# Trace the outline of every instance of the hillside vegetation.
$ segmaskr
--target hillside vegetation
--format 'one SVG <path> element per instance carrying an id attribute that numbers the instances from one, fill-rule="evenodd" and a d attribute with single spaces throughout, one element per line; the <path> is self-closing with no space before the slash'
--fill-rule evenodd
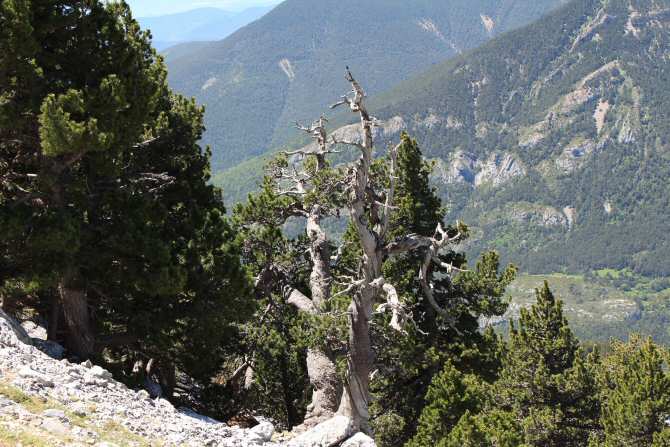
<path id="1" fill-rule="evenodd" d="M 521 275 L 508 287 L 508 292 L 512 298 L 512 302 L 503 321 L 498 322 L 497 326 L 502 329 L 508 327 L 508 322 L 518 319 L 521 308 L 530 307 L 535 301 L 534 291 L 546 281 L 550 284 L 557 295 L 564 298 L 564 311 L 578 339 L 604 343 L 612 338 L 623 339 L 632 331 L 651 336 L 658 342 L 666 344 L 670 341 L 670 334 L 667 329 L 670 318 L 670 309 L 667 304 L 670 297 L 670 282 L 666 279 L 649 280 L 627 271 L 601 270 L 583 275 L 552 274 L 548 275 Z"/>
<path id="2" fill-rule="evenodd" d="M 529 271 L 581 270 L 606 267 L 629 268 L 648 275 L 670 274 L 670 247 L 668 237 L 668 139 L 668 30 L 670 14 L 668 1 L 576 1 L 533 25 L 510 34 L 462 58 L 433 69 L 424 76 L 400 87 L 378 105 L 381 119 L 401 114 L 407 128 L 420 140 L 428 155 L 439 159 L 438 180 L 451 204 L 451 214 L 477 225 L 480 232 L 477 248 L 494 247 Z"/>
<path id="3" fill-rule="evenodd" d="M 404 129 L 417 138 L 426 155 L 435 161 L 434 181 L 448 205 L 451 219 L 459 218 L 474 226 L 475 237 L 469 248 L 471 255 L 492 247 L 526 271 L 540 273 L 560 271 L 581 272 L 604 268 L 628 268 L 645 275 L 670 275 L 670 247 L 668 215 L 670 166 L 668 159 L 668 39 L 669 1 L 589 1 L 575 1 L 526 28 L 505 34 L 478 49 L 436 66 L 422 75 L 405 82 L 373 102 L 373 113 L 384 122 L 378 137 L 392 140 Z M 256 183 L 250 174 L 261 169 L 263 161 L 256 158 L 215 178 L 223 186 L 228 201 L 243 200 L 246 188 Z"/>
<path id="4" fill-rule="evenodd" d="M 361 3 L 354 0 L 287 0 L 257 21 L 218 43 L 181 52 L 181 57 L 168 59 L 170 85 L 187 96 L 193 96 L 206 107 L 204 143 L 213 146 L 212 164 L 215 171 L 232 166 L 247 158 L 262 154 L 292 138 L 292 126 L 295 121 L 312 119 L 342 94 L 341 72 L 346 64 L 357 70 L 369 93 L 381 92 L 436 63 L 481 44 L 494 35 L 530 22 L 562 2 L 558 0 L 459 0 L 451 2 L 383 0 L 368 0 L 361 11 Z"/>
<path id="5" fill-rule="evenodd" d="M 293 153 L 282 152 L 260 170 L 261 157 L 245 161 L 230 178 L 238 195 L 255 188 L 246 201 L 226 210 L 220 190 L 212 184 L 209 149 L 199 145 L 204 131 L 204 108 L 168 88 L 166 66 L 124 0 L 0 1 L 0 445 L 74 446 L 461 447 L 666 447 L 670 445 L 670 351 L 660 343 L 670 343 L 668 216 L 668 28 L 670 1 L 576 0 L 538 22 L 433 68 L 381 97 L 367 93 L 393 80 L 385 72 L 401 65 L 403 76 L 440 51 L 411 37 L 415 32 L 449 45 L 445 26 L 429 13 L 440 11 L 463 27 L 474 24 L 493 35 L 497 24 L 530 16 L 538 5 L 529 2 L 461 3 L 462 9 L 426 1 L 370 0 L 365 10 L 352 1 L 315 3 L 290 0 L 277 9 L 294 28 L 233 49 L 258 51 L 239 58 L 263 62 L 249 84 L 243 68 L 238 77 L 204 80 L 206 89 L 229 88 L 241 101 L 226 103 L 243 141 L 253 141 L 251 111 L 271 112 L 277 100 L 282 113 L 307 113 L 310 101 L 290 100 L 266 80 L 273 66 L 305 97 L 331 102 L 339 90 L 342 113 L 299 124 L 303 138 L 285 134 Z M 313 56 L 330 45 L 367 69 L 329 71 L 328 59 L 297 59 L 281 51 L 293 41 L 312 42 Z M 301 88 L 302 60 L 313 65 L 313 93 Z M 256 24 L 221 44 L 226 46 L 255 28 Z M 483 4 L 503 8 L 481 15 Z M 218 62 L 222 67 L 237 60 L 230 55 Z M 324 33 L 311 35 L 316 22 Z"/>

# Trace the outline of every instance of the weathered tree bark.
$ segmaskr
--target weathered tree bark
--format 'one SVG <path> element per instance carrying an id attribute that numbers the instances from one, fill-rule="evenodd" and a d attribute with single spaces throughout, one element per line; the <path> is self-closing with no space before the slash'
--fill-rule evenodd
<path id="1" fill-rule="evenodd" d="M 58 296 L 53 294 L 49 298 L 49 314 L 47 328 L 47 340 L 57 342 L 58 340 L 58 335 L 60 327 L 61 313 L 61 304 Z"/>
<path id="2" fill-rule="evenodd" d="M 312 264 L 309 283 L 310 299 L 296 290 L 292 291 L 287 300 L 301 311 L 319 315 L 324 311 L 324 306 L 331 296 L 333 279 L 330 265 L 331 261 L 330 244 L 326 234 L 321 225 L 321 219 L 329 212 L 319 204 L 313 204 L 306 213 L 306 232 L 310 242 L 309 247 L 310 260 Z M 308 349 L 306 361 L 310 383 L 313 389 L 312 400 L 304 421 L 295 431 L 300 432 L 308 429 L 333 416 L 338 408 L 342 385 L 337 373 L 334 357 L 331 353 L 317 348 Z M 317 172 L 326 168 L 327 140 L 326 142 L 325 117 L 320 118 L 309 127 L 304 127 L 298 124 L 298 128 L 312 135 L 319 145 L 316 151 L 308 153 L 298 151 L 288 155 L 314 156 L 316 161 Z M 291 191 L 297 194 L 304 194 L 307 188 L 303 179 L 299 177 L 293 177 L 294 186 Z"/>
<path id="3" fill-rule="evenodd" d="M 177 381 L 176 376 L 176 369 L 174 364 L 167 361 L 163 361 L 159 366 L 159 379 L 163 392 L 164 397 L 168 399 L 172 398 L 173 396 Z"/>
<path id="4" fill-rule="evenodd" d="M 58 288 L 59 294 L 64 316 L 68 326 L 68 334 L 66 340 L 68 350 L 81 359 L 88 359 L 94 354 L 95 344 L 95 339 L 91 325 L 86 292 L 81 286 L 76 285 L 73 275 L 66 275 L 59 281 Z"/>
<path id="5" fill-rule="evenodd" d="M 60 304 L 68 329 L 66 339 L 66 344 L 69 351 L 74 354 L 82 360 L 90 358 L 94 354 L 95 348 L 95 339 L 91 324 L 86 291 L 74 270 L 69 268 L 61 277 L 58 284 L 58 291 Z"/>
<path id="6" fill-rule="evenodd" d="M 302 426 L 303 429 L 308 429 L 333 416 L 338 407 L 342 388 L 333 356 L 319 349 L 309 349 L 306 360 L 309 379 L 313 389 L 312 399 L 310 404 Z"/>
<path id="7" fill-rule="evenodd" d="M 371 313 L 366 310 L 366 305 L 362 303 L 360 299 L 354 299 L 349 307 L 350 318 L 349 339 L 349 352 L 347 376 L 339 408 L 338 414 L 350 419 L 354 431 L 370 432 L 368 407 L 369 381 L 373 358 L 370 339 L 369 324 Z"/>
<path id="8" fill-rule="evenodd" d="M 347 78 L 353 89 L 350 95 L 345 95 L 334 107 L 345 104 L 360 117 L 361 129 L 361 141 L 339 141 L 333 138 L 331 143 L 355 146 L 360 152 L 360 156 L 350 170 L 346 189 L 348 196 L 346 201 L 351 221 L 359 237 L 362 254 L 361 268 L 356 277 L 348 277 L 349 285 L 340 294 L 351 296 L 352 300 L 348 308 L 349 326 L 347 374 L 337 415 L 296 438 L 293 445 L 300 446 L 335 446 L 359 430 L 370 434 L 369 417 L 369 387 L 373 361 L 370 331 L 370 320 L 373 314 L 373 308 L 384 294 L 387 302 L 378 306 L 377 311 L 391 310 L 392 314 L 390 326 L 401 332 L 406 313 L 393 285 L 386 283 L 382 274 L 382 264 L 388 257 L 420 249 L 425 255 L 419 274 L 426 298 L 437 313 L 444 317 L 449 317 L 448 311 L 442 309 L 434 299 L 428 273 L 433 262 L 437 262 L 450 271 L 454 267 L 442 264 L 438 257 L 438 251 L 446 244 L 460 238 L 460 234 L 450 238 L 440 225 L 433 236 L 411 234 L 390 242 L 386 240 L 394 201 L 398 146 L 390 150 L 388 167 L 390 176 L 386 192 L 375 191 L 370 178 L 374 152 L 373 131 L 374 119 L 370 116 L 364 104 L 365 92 L 347 69 Z M 320 140 L 325 141 L 325 135 L 319 135 Z"/>
<path id="9" fill-rule="evenodd" d="M 16 309 L 16 298 L 12 296 L 4 294 L 0 294 L 0 299 L 1 309 L 8 314 L 12 315 Z"/>
<path id="10" fill-rule="evenodd" d="M 360 149 L 361 156 L 355 165 L 349 188 L 348 206 L 351 219 L 360 239 L 363 253 L 363 278 L 357 281 L 351 288 L 354 293 L 352 301 L 348 307 L 349 325 L 347 376 L 336 417 L 329 419 L 296 439 L 296 445 L 336 445 L 357 431 L 370 432 L 369 421 L 369 384 L 373 358 L 370 339 L 369 322 L 372 316 L 373 305 L 379 293 L 376 279 L 381 277 L 383 238 L 369 227 L 367 216 L 369 201 L 368 187 L 370 170 L 373 156 L 373 145 L 372 122 L 363 104 L 364 92 L 348 71 L 347 80 L 352 84 L 354 97 L 350 98 L 345 96 L 339 104 L 348 104 L 352 110 L 360 115 L 362 131 L 362 143 L 351 143 Z M 349 144 L 350 143 L 333 141 L 337 143 Z"/>
<path id="11" fill-rule="evenodd" d="M 307 221 L 306 227 L 306 231 L 310 241 L 310 245 L 309 249 L 312 262 L 312 270 L 310 274 L 310 289 L 312 296 L 312 300 L 318 312 L 322 310 L 325 303 L 330 296 L 332 285 L 332 276 L 330 270 L 330 247 L 325 233 L 320 224 L 322 209 L 320 205 L 314 205 L 310 211 Z"/>
<path id="12" fill-rule="evenodd" d="M 366 213 L 369 204 L 368 194 L 369 178 L 373 155 L 373 144 L 372 121 L 363 103 L 365 93 L 349 72 L 347 72 L 347 79 L 353 86 L 354 99 L 343 98 L 350 108 L 360 116 L 362 133 L 361 155 L 355 166 L 354 177 L 349 200 L 349 210 L 352 221 L 360 239 L 363 252 L 363 275 L 362 282 L 349 307 L 350 326 L 349 331 L 349 351 L 347 381 L 338 413 L 351 419 L 355 430 L 369 433 L 370 429 L 368 424 L 369 384 L 373 358 L 369 327 L 369 321 L 372 316 L 373 306 L 379 294 L 379 290 L 373 283 L 381 277 L 382 259 L 382 248 L 383 236 L 371 229 Z M 385 213 L 390 212 L 386 208 Z"/>

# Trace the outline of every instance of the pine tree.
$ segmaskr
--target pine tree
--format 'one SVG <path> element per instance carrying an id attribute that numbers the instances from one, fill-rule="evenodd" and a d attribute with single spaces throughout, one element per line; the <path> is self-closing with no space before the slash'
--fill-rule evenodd
<path id="1" fill-rule="evenodd" d="M 440 447 L 475 446 L 584 446 L 593 441 L 601 430 L 598 421 L 600 408 L 597 396 L 596 371 L 599 360 L 597 352 L 585 357 L 563 315 L 561 302 L 555 298 L 546 284 L 536 292 L 537 302 L 530 310 L 522 309 L 517 329 L 512 327 L 509 341 L 502 351 L 502 366 L 499 377 L 492 385 L 481 386 L 481 380 L 458 393 L 448 392 L 458 389 L 459 377 L 451 377 L 449 382 L 435 381 L 432 386 L 444 390 L 440 393 L 432 392 L 422 415 L 418 432 L 413 445 L 435 444 Z M 453 414 L 447 414 L 444 402 L 462 402 L 469 396 L 476 396 L 466 408 L 461 408 Z M 472 390 L 481 390 L 476 395 Z"/>
<path id="2" fill-rule="evenodd" d="M 508 435 L 513 439 L 517 437 L 523 439 L 523 445 L 534 446 L 585 446 L 591 435 L 599 429 L 598 419 L 600 410 L 595 379 L 595 371 L 598 361 L 597 353 L 588 356 L 584 355 L 563 314 L 561 301 L 556 299 L 545 281 L 544 287 L 536 292 L 537 302 L 528 310 L 522 309 L 518 327 L 511 329 L 509 342 L 503 357 L 500 377 L 493 387 L 488 406 L 482 413 L 464 421 L 453 436 L 461 436 L 469 432 L 492 443 L 508 443 L 504 440 Z M 505 430 L 501 430 L 501 426 L 510 426 L 505 436 Z"/>
<path id="3" fill-rule="evenodd" d="M 448 437 L 453 428 L 457 425 L 461 418 L 472 413 L 478 413 L 483 409 L 488 393 L 487 384 L 476 375 L 472 374 L 464 375 L 449 362 L 440 373 L 434 376 L 425 398 L 428 403 L 422 411 L 418 424 L 418 431 L 406 447 L 418 447 L 437 444 L 444 439 Z"/>
<path id="4" fill-rule="evenodd" d="M 436 266 L 428 272 L 434 285 L 434 294 L 440 305 L 451 308 L 452 312 L 449 318 L 439 315 L 422 295 L 418 272 L 423 259 L 422 253 L 411 253 L 388 260 L 384 265 L 384 275 L 391 279 L 411 312 L 414 324 L 407 327 L 405 336 L 399 337 L 388 329 L 388 324 L 375 325 L 375 336 L 383 340 L 376 355 L 380 368 L 373 385 L 375 401 L 377 441 L 384 446 L 402 445 L 415 433 L 431 383 L 444 373 L 445 368 L 455 368 L 463 374 L 476 374 L 493 381 L 498 364 L 495 352 L 497 343 L 494 334 L 482 334 L 479 330 L 479 316 L 503 315 L 507 305 L 503 298 L 505 288 L 514 278 L 515 270 L 511 267 L 500 272 L 498 256 L 491 252 L 483 255 L 473 270 L 462 272 L 451 280 L 446 268 Z M 393 214 L 390 232 L 394 235 L 410 233 L 427 234 L 444 220 L 445 211 L 430 180 L 432 166 L 424 159 L 417 142 L 404 133 L 398 151 L 397 208 Z M 439 254 L 441 261 L 463 269 L 467 268 L 465 256 L 455 250 Z M 424 439 L 415 445 L 423 445 Z"/>
<path id="5" fill-rule="evenodd" d="M 0 164 L 3 168 L 0 180 L 0 265 L 3 275 L 1 287 L 17 286 L 19 296 L 37 295 L 49 323 L 49 338 L 64 341 L 70 352 L 82 358 L 97 356 L 127 362 L 116 367 L 127 374 L 135 361 L 152 359 L 160 368 L 168 392 L 174 384 L 174 367 L 206 383 L 219 367 L 237 331 L 235 324 L 248 314 L 248 278 L 242 268 L 219 191 L 209 184 L 209 153 L 197 146 L 203 130 L 203 110 L 192 101 L 171 93 L 167 86 L 165 65 L 152 48 L 148 33 L 141 30 L 124 2 L 77 1 L 47 2 L 12 0 L 1 5 L 0 46 L 3 50 L 0 72 Z"/>
<path id="6" fill-rule="evenodd" d="M 603 410 L 601 419 L 605 434 L 604 445 L 608 447 L 639 446 L 667 446 L 670 435 L 666 422 L 670 413 L 670 375 L 667 370 L 668 354 L 667 350 L 653 343 L 650 337 L 646 339 L 633 335 L 627 343 L 613 341 L 612 354 L 605 358 L 599 379 L 602 389 Z"/>

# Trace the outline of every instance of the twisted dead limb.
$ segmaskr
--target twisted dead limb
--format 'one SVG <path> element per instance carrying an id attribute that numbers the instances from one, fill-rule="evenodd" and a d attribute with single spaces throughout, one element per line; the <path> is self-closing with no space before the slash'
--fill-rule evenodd
<path id="1" fill-rule="evenodd" d="M 373 306 L 385 297 L 385 302 L 377 307 L 377 311 L 391 311 L 391 327 L 403 332 L 403 325 L 408 318 L 394 286 L 385 280 L 382 273 L 382 265 L 389 257 L 408 252 L 424 252 L 424 260 L 419 275 L 427 298 L 433 307 L 443 316 L 448 316 L 449 311 L 439 306 L 432 293 L 432 286 L 428 280 L 428 272 L 435 261 L 441 262 L 437 257 L 439 250 L 460 239 L 460 234 L 450 237 L 440 224 L 432 236 L 410 234 L 392 241 L 387 241 L 391 213 L 394 208 L 398 145 L 389 151 L 388 162 L 389 181 L 385 191 L 376 190 L 371 171 L 374 151 L 373 131 L 374 120 L 368 112 L 365 103 L 366 94 L 347 67 L 346 78 L 352 87 L 352 91 L 331 107 L 347 105 L 352 112 L 359 116 L 362 138 L 360 143 L 331 139 L 331 143 L 351 146 L 361 153 L 351 167 L 345 189 L 347 206 L 351 222 L 359 238 L 362 258 L 360 271 L 348 281 L 336 295 L 346 295 L 352 297 L 347 312 L 349 324 L 347 372 L 339 407 L 336 415 L 295 439 L 291 445 L 300 446 L 335 446 L 357 431 L 370 432 L 368 407 L 369 401 L 369 386 L 373 360 L 370 333 L 370 320 L 373 314 Z M 319 142 L 327 141 L 326 135 L 319 133 Z"/>

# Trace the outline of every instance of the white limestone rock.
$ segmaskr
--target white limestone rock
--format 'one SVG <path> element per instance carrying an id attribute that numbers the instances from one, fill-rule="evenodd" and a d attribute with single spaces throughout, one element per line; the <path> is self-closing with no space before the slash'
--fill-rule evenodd
<path id="1" fill-rule="evenodd" d="M 336 415 L 295 438 L 288 443 L 288 447 L 325 447 L 337 445 L 346 440 L 354 433 L 353 420 L 344 416 Z"/>
<path id="2" fill-rule="evenodd" d="M 377 447 L 375 441 L 371 438 L 363 433 L 359 432 L 350 438 L 341 445 L 341 447 Z"/>
<path id="3" fill-rule="evenodd" d="M 526 169 L 516 157 L 510 153 L 503 152 L 491 154 L 487 160 L 481 164 L 481 169 L 475 178 L 474 182 L 476 186 L 481 186 L 485 184 L 490 184 L 497 187 L 507 182 L 516 177 L 526 175 Z"/>
<path id="4" fill-rule="evenodd" d="M 58 361 L 37 349 L 20 325 L 0 311 L 0 383 L 17 387 L 26 395 L 44 402 L 53 402 L 56 407 L 34 412 L 20 403 L 0 397 L 0 420 L 12 425 L 6 429 L 17 431 L 28 430 L 33 436 L 55 436 L 73 439 L 73 445 L 98 445 L 102 447 L 115 447 L 111 442 L 103 442 L 100 428 L 112 423 L 123 427 L 153 445 L 197 447 L 206 445 L 222 447 L 245 447 L 250 446 L 277 447 L 281 444 L 270 442 L 274 429 L 269 422 L 251 430 L 230 427 L 225 424 L 192 412 L 176 411 L 171 403 L 163 399 L 150 400 L 146 391 L 137 392 L 114 380 L 110 372 L 90 362 L 75 365 L 66 360 Z M 67 420 L 70 415 L 82 418 L 76 425 Z M 87 424 L 82 428 L 80 422 Z"/>
<path id="5" fill-rule="evenodd" d="M 271 440 L 275 430 L 273 424 L 266 422 L 261 422 L 260 424 L 250 429 L 248 434 L 247 439 L 251 444 L 262 445 L 262 444 Z"/>

